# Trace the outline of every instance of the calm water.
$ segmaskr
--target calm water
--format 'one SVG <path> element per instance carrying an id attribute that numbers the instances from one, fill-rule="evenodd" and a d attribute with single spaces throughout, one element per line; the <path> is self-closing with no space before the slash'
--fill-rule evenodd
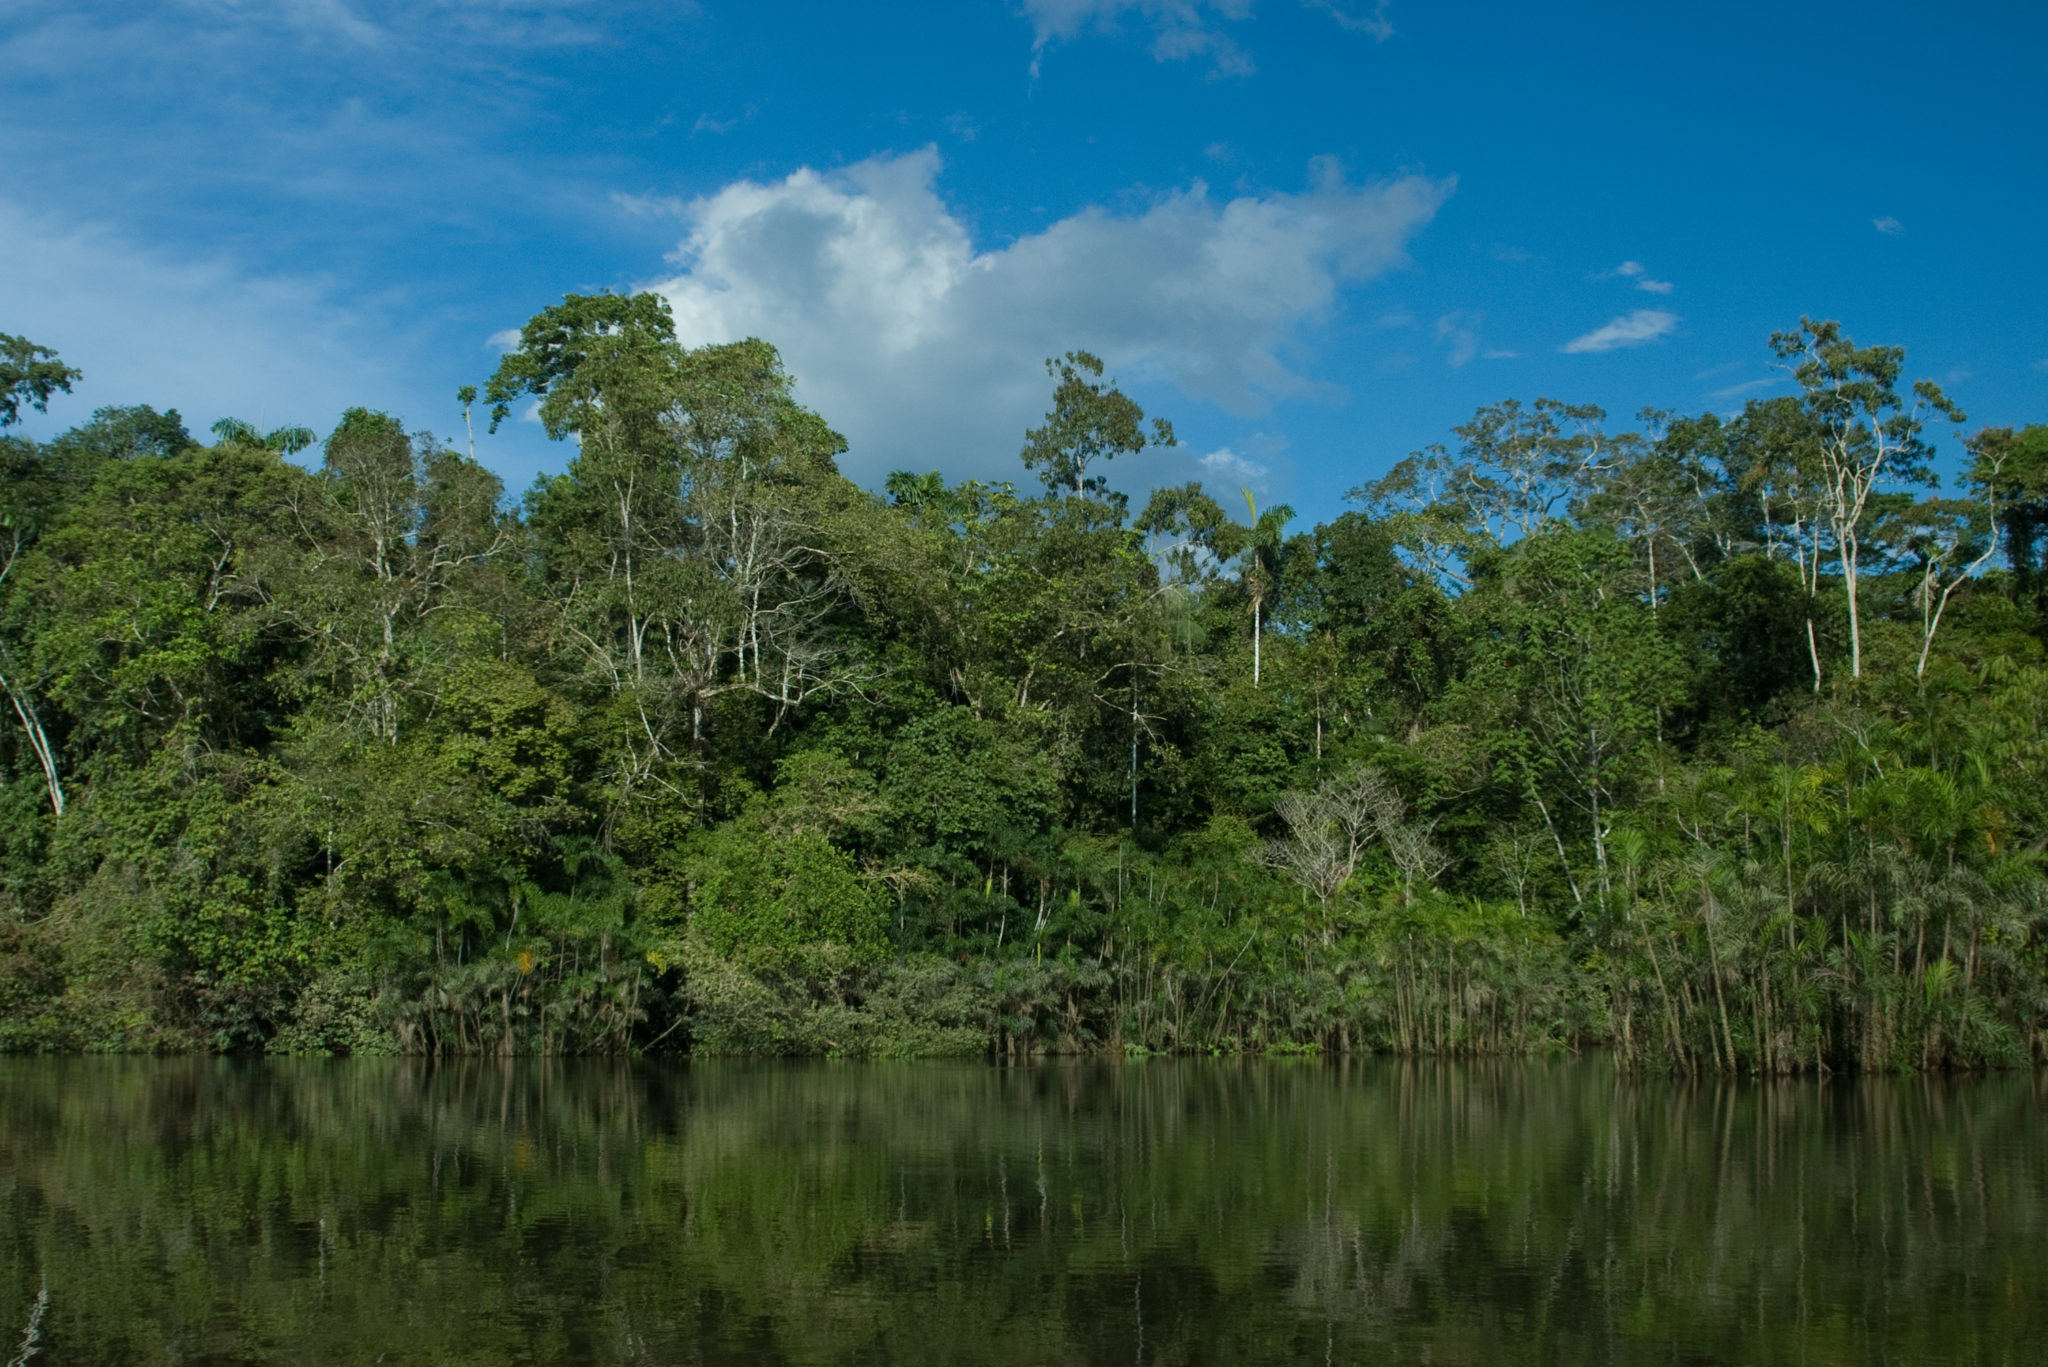
<path id="1" fill-rule="evenodd" d="M 2048 1147 L 2039 1077 L 1719 1087 L 1620 1081 L 1598 1062 L 1479 1066 L 1154 1062 L 1003 1070 L 979 1066 L 276 1063 L 0 1060 L 0 1362 L 36 1318 L 37 1367 L 72 1364 L 387 1363 L 2048 1363 Z"/>

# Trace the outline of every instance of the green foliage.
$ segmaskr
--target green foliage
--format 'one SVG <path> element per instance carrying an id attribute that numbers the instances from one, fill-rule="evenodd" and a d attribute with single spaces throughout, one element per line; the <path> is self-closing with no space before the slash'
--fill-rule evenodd
<path id="1" fill-rule="evenodd" d="M 1104 374 L 1104 362 L 1086 351 L 1070 351 L 1060 358 L 1045 360 L 1047 374 L 1057 381 L 1053 404 L 1042 425 L 1027 432 L 1022 456 L 1025 467 L 1038 471 L 1049 492 L 1082 498 L 1110 496 L 1105 475 L 1090 472 L 1090 466 L 1121 454 L 1134 455 L 1149 446 L 1177 445 L 1171 424 L 1156 418 L 1147 432 L 1142 409 L 1114 386 L 1095 383 Z"/>
<path id="2" fill-rule="evenodd" d="M 1994 1066 L 2048 1055 L 2043 742 L 2042 427 L 1979 432 L 1963 488 L 1926 498 L 1945 397 L 1905 385 L 1903 355 L 1812 321 L 1772 342 L 1802 390 L 1726 418 L 1647 413 L 1628 431 L 1588 404 L 1501 402 L 1353 494 L 1360 508 L 1310 530 L 1249 498 L 1240 521 L 1195 482 L 1155 491 L 1133 518 L 1108 463 L 1173 440 L 1078 350 L 1048 364 L 1052 403 L 1023 451 L 1046 490 L 898 471 L 874 497 L 838 474 L 844 444 L 761 340 L 684 349 L 657 295 L 572 295 L 533 318 L 480 393 L 497 422 L 526 400 L 574 452 L 514 508 L 476 459 L 363 407 L 315 438 L 224 418 L 201 446 L 174 413 L 111 407 L 49 443 L 0 439 L 0 1048 L 331 1053 L 709 1052 L 874 1055 L 1203 1052 L 1482 1053 L 1606 1047 L 1628 1067 L 1765 1072 Z M 31 347 L 17 405 L 76 378 Z"/>
<path id="3" fill-rule="evenodd" d="M 888 945 L 886 900 L 881 891 L 820 828 L 807 820 L 799 803 L 756 798 L 733 819 L 700 838 L 692 868 L 689 931 L 717 952 L 750 964 L 801 964 L 815 956 L 844 956 L 855 965 L 871 963 L 885 955 Z"/>
<path id="4" fill-rule="evenodd" d="M 62 363 L 53 350 L 12 334 L 0 333 L 0 429 L 19 423 L 21 407 L 25 405 L 39 411 L 46 411 L 48 400 L 57 392 L 69 393 L 73 382 L 81 378 L 79 371 Z"/>

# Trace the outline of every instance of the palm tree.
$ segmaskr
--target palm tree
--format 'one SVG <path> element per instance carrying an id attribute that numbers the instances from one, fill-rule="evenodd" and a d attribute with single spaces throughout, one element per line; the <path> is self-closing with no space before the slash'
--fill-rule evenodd
<path id="1" fill-rule="evenodd" d="M 256 425 L 239 418 L 225 417 L 214 423 L 210 429 L 222 442 L 263 448 L 287 457 L 314 444 L 315 435 L 311 429 L 301 426 L 283 426 L 264 433 Z"/>
<path id="2" fill-rule="evenodd" d="M 1276 594 L 1285 551 L 1282 531 L 1296 515 L 1287 505 L 1277 505 L 1260 514 L 1250 488 L 1244 488 L 1243 493 L 1251 519 L 1249 527 L 1228 529 L 1227 546 L 1219 547 L 1228 556 L 1234 556 L 1241 561 L 1241 580 L 1250 599 L 1253 622 L 1253 682 L 1256 687 L 1260 683 L 1264 610 Z"/>

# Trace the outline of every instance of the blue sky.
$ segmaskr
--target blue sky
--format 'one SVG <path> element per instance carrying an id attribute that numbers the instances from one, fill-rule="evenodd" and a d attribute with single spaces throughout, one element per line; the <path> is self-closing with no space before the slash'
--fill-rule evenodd
<path id="1" fill-rule="evenodd" d="M 1841 319 L 1857 339 L 1905 345 L 1910 374 L 1942 380 L 1977 425 L 2048 420 L 2048 106 L 2037 69 L 2048 26 L 2035 6 L 1456 5 L 1407 0 L 1021 0 L 885 6 L 467 0 L 159 0 L 155 3 L 0 3 L 0 327 L 57 347 L 87 380 L 34 428 L 49 432 L 111 402 L 178 406 L 196 430 L 224 414 L 325 428 L 357 402 L 459 436 L 454 387 L 489 374 L 498 338 L 565 291 L 654 287 L 671 295 L 687 342 L 758 334 L 782 347 L 804 396 L 851 439 L 845 470 L 873 486 L 893 467 L 1022 479 L 1015 452 L 1049 393 L 1040 359 L 1073 346 L 1097 350 L 1149 411 L 1173 419 L 1185 445 L 1111 471 L 1129 491 L 1194 477 L 1329 517 L 1346 492 L 1490 402 L 1510 396 L 1699 411 L 1782 390 L 1764 340 L 1805 313 Z M 479 447 L 515 491 L 567 453 L 516 421 Z"/>

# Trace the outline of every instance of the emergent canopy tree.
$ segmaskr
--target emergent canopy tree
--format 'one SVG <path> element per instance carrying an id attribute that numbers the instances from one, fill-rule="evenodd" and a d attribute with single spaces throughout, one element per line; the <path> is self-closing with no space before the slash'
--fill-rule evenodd
<path id="1" fill-rule="evenodd" d="M 0 333 L 0 431 L 19 422 L 22 405 L 46 412 L 49 398 L 58 391 L 68 393 L 81 372 L 62 363 L 54 351 L 13 334 Z M 5 558 L 0 560 L 0 590 L 34 532 L 39 501 L 36 486 L 46 484 L 34 455 L 8 444 L 5 505 L 0 507 L 0 527 L 6 534 Z M 37 711 L 33 689 L 22 677 L 0 633 L 0 691 L 4 691 L 43 774 L 53 814 L 62 817 L 66 803 L 59 759 Z"/>
<path id="2" fill-rule="evenodd" d="M 1798 329 L 1773 334 L 1770 348 L 1802 388 L 1801 405 L 1819 433 L 1812 451 L 1823 513 L 1835 542 L 1838 564 L 1847 597 L 1851 676 L 1863 675 L 1860 605 L 1861 529 L 1874 495 L 1883 482 L 1932 484 L 1931 447 L 1924 433 L 1927 420 L 1938 415 L 1959 426 L 1966 417 L 1931 380 L 1913 382 L 1910 402 L 1897 391 L 1904 364 L 1904 348 L 1889 346 L 1857 347 L 1835 322 L 1802 318 Z"/>
<path id="3" fill-rule="evenodd" d="M 840 576 L 818 533 L 843 482 L 834 462 L 845 441 L 794 400 L 793 384 L 773 348 L 757 340 L 685 351 L 675 339 L 666 300 L 645 295 L 570 296 L 532 319 L 485 388 L 495 426 L 521 396 L 538 396 L 541 421 L 552 437 L 577 436 L 579 449 L 565 474 L 539 482 L 527 498 L 531 523 L 548 541 L 544 564 L 562 642 L 588 681 L 610 697 L 611 792 L 622 806 L 644 790 L 682 797 L 678 776 L 704 742 L 706 707 L 721 694 L 742 690 L 769 700 L 779 718 L 808 699 L 853 685 L 858 674 L 834 639 L 830 618 L 842 596 Z"/>
<path id="4" fill-rule="evenodd" d="M 0 332 L 0 429 L 19 423 L 22 405 L 46 412 L 49 399 L 58 392 L 69 393 L 73 382 L 82 378 L 81 372 L 62 363 L 55 351 L 17 335 Z"/>
<path id="5" fill-rule="evenodd" d="M 1041 425 L 1028 431 L 1022 457 L 1026 467 L 1037 471 L 1049 491 L 1065 492 L 1076 498 L 1095 497 L 1120 504 L 1121 496 L 1111 494 L 1103 476 L 1089 467 L 1120 454 L 1134 455 L 1149 446 L 1176 446 L 1172 425 L 1164 419 L 1153 419 L 1148 434 L 1141 408 L 1114 385 L 1097 383 L 1104 373 L 1104 362 L 1088 352 L 1076 350 L 1046 361 L 1047 374 L 1057 381 L 1053 407 Z"/>

